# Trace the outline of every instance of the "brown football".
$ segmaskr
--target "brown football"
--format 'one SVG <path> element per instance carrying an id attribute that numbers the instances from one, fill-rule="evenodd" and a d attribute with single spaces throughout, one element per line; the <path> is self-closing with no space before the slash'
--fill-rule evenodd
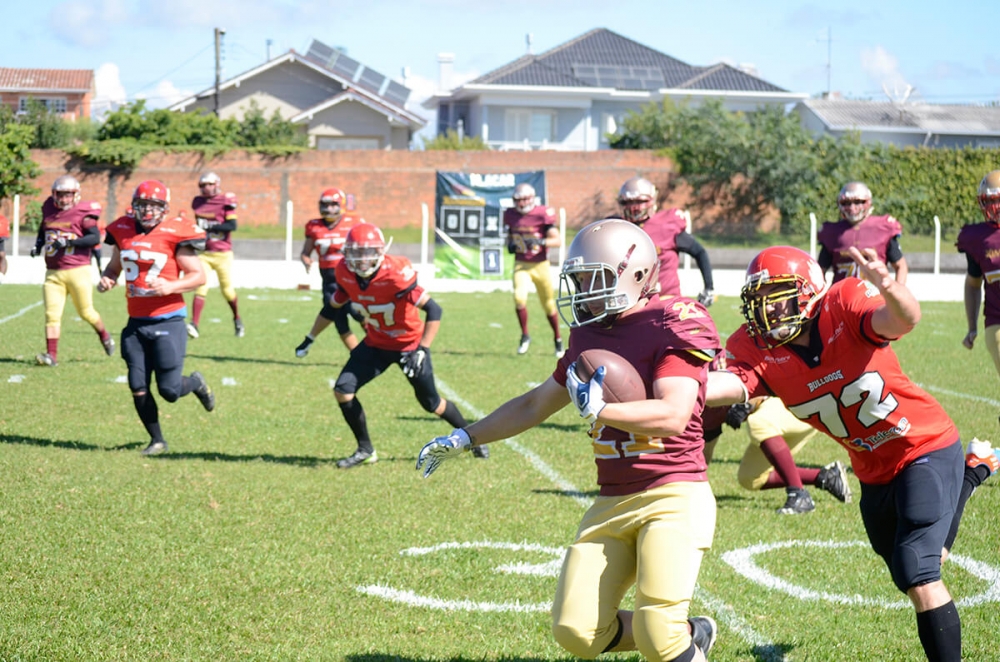
<path id="1" fill-rule="evenodd" d="M 581 380 L 588 381 L 600 366 L 605 366 L 606 372 L 603 384 L 603 394 L 606 402 L 628 402 L 647 399 L 646 386 L 638 371 L 625 359 L 621 356 L 608 350 L 598 349 L 590 349 L 581 353 L 576 361 L 576 374 Z"/>

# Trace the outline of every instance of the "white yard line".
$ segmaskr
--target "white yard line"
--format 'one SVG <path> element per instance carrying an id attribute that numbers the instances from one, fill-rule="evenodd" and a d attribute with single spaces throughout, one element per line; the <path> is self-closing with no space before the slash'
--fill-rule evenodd
<path id="1" fill-rule="evenodd" d="M 39 301 L 19 310 L 18 312 L 3 318 L 0 318 L 0 324 L 3 324 L 7 322 L 17 318 L 23 315 L 29 311 L 43 304 L 43 301 Z"/>

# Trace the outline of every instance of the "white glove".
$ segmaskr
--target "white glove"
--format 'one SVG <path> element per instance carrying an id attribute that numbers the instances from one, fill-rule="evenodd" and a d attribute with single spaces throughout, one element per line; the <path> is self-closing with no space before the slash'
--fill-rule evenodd
<path id="1" fill-rule="evenodd" d="M 418 472 L 423 466 L 423 477 L 427 478 L 434 472 L 443 461 L 454 458 L 471 449 L 471 439 L 466 431 L 462 428 L 452 429 L 450 435 L 437 437 L 425 445 L 418 454 L 416 465 Z"/>
<path id="2" fill-rule="evenodd" d="M 589 381 L 583 382 L 576 376 L 576 361 L 567 368 L 566 387 L 572 402 L 576 407 L 581 417 L 593 424 L 599 416 L 606 404 L 603 395 L 603 382 L 606 371 L 605 366 L 600 366 Z"/>
<path id="3" fill-rule="evenodd" d="M 417 349 L 403 353 L 399 361 L 403 372 L 406 377 L 411 379 L 422 374 L 426 358 L 429 350 L 420 345 Z"/>

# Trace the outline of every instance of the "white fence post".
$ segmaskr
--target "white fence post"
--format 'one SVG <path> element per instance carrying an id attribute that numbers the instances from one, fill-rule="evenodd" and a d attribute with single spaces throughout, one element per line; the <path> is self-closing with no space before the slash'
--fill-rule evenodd
<path id="1" fill-rule="evenodd" d="M 12 254 L 13 257 L 18 257 L 19 253 L 19 237 L 20 215 L 20 196 L 16 193 L 13 199 L 13 233 L 12 237 L 13 241 Z"/>
<path id="2" fill-rule="evenodd" d="M 285 259 L 287 261 L 292 261 L 293 245 L 293 201 L 289 200 L 286 203 L 286 236 Z"/>
<path id="3" fill-rule="evenodd" d="M 810 243 L 809 254 L 815 258 L 818 256 L 817 251 L 817 230 L 818 222 L 814 213 L 810 212 Z"/>
<path id="4" fill-rule="evenodd" d="M 567 246 L 566 241 L 566 215 L 565 208 L 559 208 L 559 224 L 560 244 L 558 254 L 558 265 L 561 269 L 565 259 L 565 254 Z"/>
<path id="5" fill-rule="evenodd" d="M 934 257 L 933 274 L 940 274 L 940 259 L 941 255 L 940 251 L 941 235 L 941 224 L 938 216 L 936 214 L 933 218 L 935 226 Z"/>
<path id="6" fill-rule="evenodd" d="M 421 235 L 421 243 L 420 262 L 422 266 L 427 266 L 429 257 L 429 211 L 427 203 L 421 203 L 422 222 Z"/>

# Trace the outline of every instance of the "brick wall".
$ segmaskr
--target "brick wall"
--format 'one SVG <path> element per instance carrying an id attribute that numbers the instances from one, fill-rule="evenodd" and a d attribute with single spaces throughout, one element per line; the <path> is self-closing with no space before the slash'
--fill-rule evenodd
<path id="1" fill-rule="evenodd" d="M 622 182 L 638 174 L 650 179 L 665 191 L 674 168 L 671 162 L 648 151 L 551 152 L 341 151 L 310 151 L 286 158 L 271 158 L 239 151 L 206 161 L 197 154 L 154 154 L 147 156 L 136 170 L 126 175 L 78 165 L 62 151 L 36 150 L 32 155 L 44 173 L 34 182 L 45 199 L 55 178 L 68 172 L 81 180 L 84 199 L 94 199 L 106 206 L 105 219 L 112 219 L 127 209 L 134 186 L 145 179 L 158 178 L 171 188 L 173 209 L 187 208 L 196 192 L 198 175 L 209 169 L 221 175 L 224 190 L 236 193 L 240 203 L 238 214 L 241 225 L 283 224 L 287 200 L 293 201 L 295 225 L 300 226 L 316 215 L 318 196 L 323 189 L 334 185 L 356 195 L 359 212 L 369 221 L 388 229 L 420 225 L 422 203 L 426 203 L 433 215 L 437 171 L 494 173 L 545 170 L 549 205 L 566 209 L 568 225 L 575 226 L 617 213 L 616 196 Z M 683 189 L 663 203 L 685 206 L 687 194 Z M 696 219 L 696 227 L 713 219 Z M 4 201 L 4 211 L 10 212 L 10 201 Z"/>

